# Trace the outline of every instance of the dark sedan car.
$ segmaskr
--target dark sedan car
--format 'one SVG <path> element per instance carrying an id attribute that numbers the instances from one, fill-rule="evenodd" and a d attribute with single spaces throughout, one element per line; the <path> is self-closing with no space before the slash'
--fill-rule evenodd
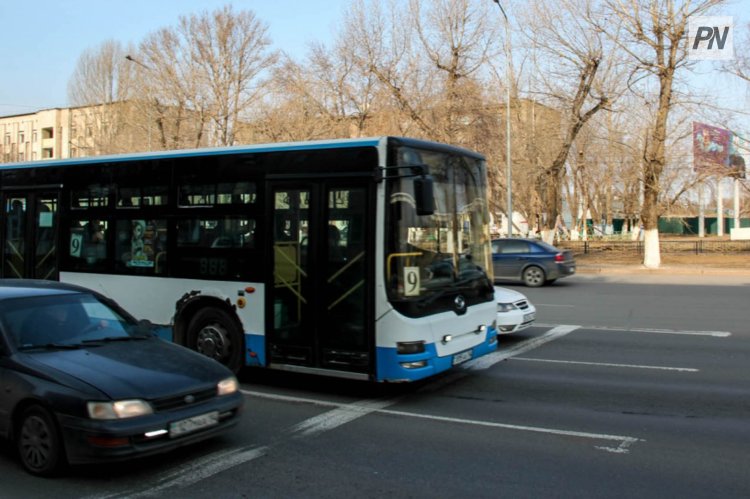
<path id="1" fill-rule="evenodd" d="M 140 323 L 110 300 L 88 289 L 57 283 L 23 280 L 0 280 L 0 435 L 13 441 L 24 467 L 31 473 L 49 476 L 63 463 L 79 464 L 115 460 L 163 452 L 216 435 L 237 424 L 243 401 L 236 378 L 221 364 L 183 347 L 162 340 L 153 335 L 147 323 Z"/>
<path id="2" fill-rule="evenodd" d="M 523 281 L 526 286 L 535 287 L 550 284 L 559 278 L 574 275 L 576 268 L 575 261 L 571 251 L 561 250 L 540 240 L 515 238 L 492 239 L 492 252 L 494 276 L 496 281 L 505 280 Z"/>

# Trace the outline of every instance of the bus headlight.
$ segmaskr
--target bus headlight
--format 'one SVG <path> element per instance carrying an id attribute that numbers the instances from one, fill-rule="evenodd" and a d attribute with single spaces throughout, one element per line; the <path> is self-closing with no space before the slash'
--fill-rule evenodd
<path id="1" fill-rule="evenodd" d="M 415 342 L 397 342 L 397 354 L 414 354 L 423 353 L 425 350 L 425 341 L 417 341 Z"/>

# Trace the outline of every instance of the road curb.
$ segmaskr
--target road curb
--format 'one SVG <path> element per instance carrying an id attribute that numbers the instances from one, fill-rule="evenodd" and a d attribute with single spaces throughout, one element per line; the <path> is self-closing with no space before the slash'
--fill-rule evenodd
<path id="1" fill-rule="evenodd" d="M 665 265 L 655 269 L 646 267 L 642 265 L 623 265 L 619 266 L 613 265 L 579 265 L 577 267 L 576 272 L 580 274 L 630 274 L 681 275 L 731 275 L 736 276 L 743 275 L 750 276 L 750 269 L 740 268 L 693 267 L 686 267 Z"/>

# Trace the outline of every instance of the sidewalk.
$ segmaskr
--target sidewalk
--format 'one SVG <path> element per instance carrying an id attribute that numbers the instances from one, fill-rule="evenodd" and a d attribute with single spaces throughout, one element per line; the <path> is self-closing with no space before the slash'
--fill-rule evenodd
<path id="1" fill-rule="evenodd" d="M 706 265 L 676 264 L 663 264 L 657 269 L 648 268 L 641 264 L 612 264 L 577 262 L 576 268 L 576 272 L 580 274 L 633 274 L 694 275 L 737 275 L 750 276 L 750 259 L 747 267 L 721 267 Z"/>

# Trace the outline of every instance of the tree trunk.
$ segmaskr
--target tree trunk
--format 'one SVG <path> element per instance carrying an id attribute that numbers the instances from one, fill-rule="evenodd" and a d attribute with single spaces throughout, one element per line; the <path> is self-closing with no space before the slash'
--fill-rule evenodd
<path id="1" fill-rule="evenodd" d="M 659 268 L 661 262 L 660 258 L 659 239 L 659 234 L 658 229 L 645 229 L 644 240 L 644 266 L 648 268 Z"/>

